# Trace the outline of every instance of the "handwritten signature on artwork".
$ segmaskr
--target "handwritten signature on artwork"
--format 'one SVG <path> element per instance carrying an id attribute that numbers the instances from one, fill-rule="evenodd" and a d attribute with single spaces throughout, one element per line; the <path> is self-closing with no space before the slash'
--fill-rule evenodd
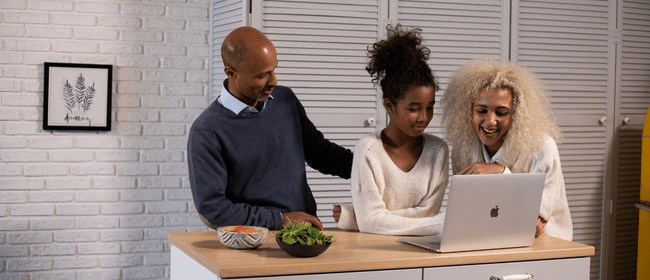
<path id="1" fill-rule="evenodd" d="M 80 122 L 84 121 L 88 121 L 88 125 L 90 126 L 92 122 L 93 119 L 87 117 L 75 115 L 76 116 L 70 116 L 67 112 L 66 115 L 64 118 L 64 120 L 68 123 L 71 121 L 69 120 Z"/>

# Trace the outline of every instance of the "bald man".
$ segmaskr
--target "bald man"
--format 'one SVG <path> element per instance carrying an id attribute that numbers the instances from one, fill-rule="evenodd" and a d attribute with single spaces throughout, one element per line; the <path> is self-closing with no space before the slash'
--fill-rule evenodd
<path id="1" fill-rule="evenodd" d="M 281 230 L 283 224 L 291 222 L 308 222 L 322 230 L 322 224 L 316 216 L 316 202 L 307 183 L 305 162 L 320 172 L 346 178 L 350 177 L 352 162 L 352 152 L 328 141 L 307 117 L 305 110 L 290 88 L 277 85 L 275 70 L 278 63 L 276 51 L 271 41 L 259 31 L 250 27 L 241 27 L 230 33 L 224 40 L 221 51 L 225 72 L 228 78 L 224 81 L 220 96 L 196 119 L 191 128 L 188 141 L 188 158 L 189 176 L 194 202 L 202 221 L 210 227 L 237 225 L 252 225 Z"/>

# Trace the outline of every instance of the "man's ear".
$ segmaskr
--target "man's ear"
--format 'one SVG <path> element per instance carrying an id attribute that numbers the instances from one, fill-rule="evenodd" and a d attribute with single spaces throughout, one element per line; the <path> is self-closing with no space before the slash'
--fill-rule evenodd
<path id="1" fill-rule="evenodd" d="M 225 66 L 224 69 L 225 74 L 229 77 L 227 78 L 233 78 L 234 74 L 235 76 L 236 71 L 233 67 L 229 66 Z"/>

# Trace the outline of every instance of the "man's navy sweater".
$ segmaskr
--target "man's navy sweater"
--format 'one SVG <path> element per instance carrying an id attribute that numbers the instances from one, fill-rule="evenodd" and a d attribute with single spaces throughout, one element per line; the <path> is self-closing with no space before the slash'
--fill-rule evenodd
<path id="1" fill-rule="evenodd" d="M 291 89 L 281 86 L 276 86 L 272 94 L 273 98 L 266 101 L 266 107 L 260 112 L 246 108 L 237 115 L 225 107 L 216 100 L 196 119 L 191 128 L 188 143 L 188 158 L 189 176 L 194 202 L 198 212 L 210 222 L 219 226 L 236 225 L 254 225 L 274 229 L 282 229 L 281 213 L 300 211 L 316 216 L 316 203 L 307 183 L 305 165 L 305 161 L 313 168 L 325 174 L 331 174 L 346 178 L 350 177 L 352 161 L 352 152 L 328 141 L 308 118 L 304 109 Z"/>

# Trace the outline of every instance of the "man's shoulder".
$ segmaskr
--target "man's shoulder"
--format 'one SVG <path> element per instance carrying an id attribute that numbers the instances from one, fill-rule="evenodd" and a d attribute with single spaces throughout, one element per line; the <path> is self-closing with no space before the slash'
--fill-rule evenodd
<path id="1" fill-rule="evenodd" d="M 275 86 L 272 93 L 273 99 L 285 100 L 286 99 L 296 99 L 295 93 L 293 92 L 291 88 L 284 86 L 278 85 L 276 86 Z"/>
<path id="2" fill-rule="evenodd" d="M 286 86 L 278 85 L 277 85 L 274 87 L 273 94 L 277 93 L 281 93 L 285 94 L 290 93 L 288 94 L 293 94 L 293 93 L 292 89 Z"/>
<path id="3" fill-rule="evenodd" d="M 220 104 L 218 100 L 214 100 L 193 122 L 192 129 L 204 129 L 207 127 L 214 127 L 214 125 L 220 123 L 219 118 L 223 117 L 222 116 L 222 111 L 225 107 L 221 104 Z"/>
<path id="4" fill-rule="evenodd" d="M 275 104 L 275 106 L 271 106 L 275 109 L 270 109 L 270 112 L 278 112 L 277 109 L 280 108 L 292 108 L 289 110 L 293 113 L 297 113 L 305 109 L 300 110 L 303 106 L 302 104 L 291 88 L 284 86 L 279 85 L 274 87 L 272 94 L 272 100 L 268 100 L 269 104 Z"/>

